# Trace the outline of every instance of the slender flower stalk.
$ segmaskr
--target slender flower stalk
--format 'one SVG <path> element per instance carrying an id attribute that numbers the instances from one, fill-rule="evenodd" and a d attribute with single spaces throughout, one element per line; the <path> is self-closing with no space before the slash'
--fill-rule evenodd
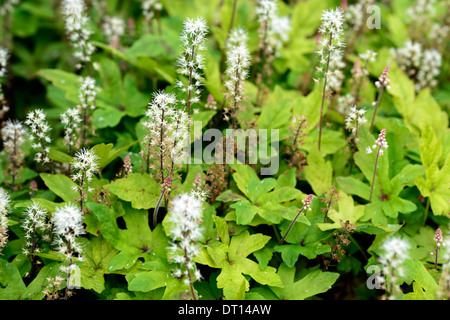
<path id="1" fill-rule="evenodd" d="M 64 126 L 65 130 L 64 131 L 64 143 L 68 148 L 68 152 L 70 156 L 74 156 L 73 155 L 74 150 L 80 148 L 80 141 L 76 139 L 78 138 L 79 125 L 82 121 L 79 110 L 78 108 L 70 108 L 61 114 L 61 122 Z"/>
<path id="2" fill-rule="evenodd" d="M 353 95 L 354 97 L 353 104 L 359 104 L 360 95 L 364 79 L 369 74 L 367 69 L 369 62 L 374 62 L 376 59 L 377 53 L 371 50 L 368 50 L 358 56 L 360 57 L 355 62 L 353 70 L 352 68 L 352 73 L 354 84 L 354 90 Z"/>
<path id="3" fill-rule="evenodd" d="M 434 239 L 433 239 L 436 243 L 436 249 L 430 254 L 435 256 L 435 262 L 434 269 L 437 269 L 438 259 L 438 255 L 441 245 L 445 244 L 443 241 L 442 231 L 439 227 L 436 231 Z"/>
<path id="4" fill-rule="evenodd" d="M 297 214 L 289 226 L 286 232 L 282 238 L 278 243 L 279 245 L 283 244 L 291 229 L 300 215 L 300 214 L 306 210 L 312 211 L 311 210 L 311 204 L 313 199 L 313 195 L 311 194 L 309 194 L 302 202 L 303 203 L 303 207 L 300 210 L 299 209 Z"/>
<path id="5" fill-rule="evenodd" d="M 346 129 L 350 131 L 354 135 L 350 138 L 349 138 L 351 146 L 351 155 L 350 174 L 352 171 L 354 163 L 353 159 L 353 155 L 356 151 L 357 147 L 357 143 L 359 142 L 358 134 L 358 130 L 360 126 L 365 124 L 367 121 L 365 115 L 366 110 L 362 108 L 358 110 L 356 106 L 351 107 L 348 115 L 345 120 Z"/>
<path id="6" fill-rule="evenodd" d="M 387 288 L 389 295 L 389 299 L 396 299 L 397 295 L 401 293 L 402 291 L 400 287 L 399 279 L 404 275 L 403 263 L 408 257 L 408 251 L 410 247 L 409 243 L 402 239 L 397 237 L 391 237 L 382 244 L 382 248 L 383 252 L 379 258 L 379 262 L 382 264 L 382 268 L 384 276 L 384 278 L 379 279 L 381 284 L 382 282 L 386 286 L 385 278 L 389 278 L 389 288 Z"/>
<path id="7" fill-rule="evenodd" d="M 339 7 L 338 9 L 324 10 L 322 16 L 322 24 L 319 30 L 321 35 L 320 48 L 317 52 L 320 58 L 320 65 L 318 68 L 319 73 L 323 74 L 324 80 L 321 105 L 320 110 L 319 133 L 318 149 L 320 152 L 321 145 L 323 114 L 323 109 L 327 91 L 330 87 L 327 83 L 330 78 L 340 73 L 339 68 L 342 57 L 342 49 L 345 45 L 343 41 L 341 40 L 343 36 L 343 24 L 344 20 L 342 11 Z"/>
<path id="8" fill-rule="evenodd" d="M 98 157 L 93 150 L 86 149 L 82 149 L 76 153 L 75 158 L 71 165 L 72 165 L 74 172 L 72 176 L 73 181 L 79 185 L 74 186 L 74 191 L 79 192 L 79 198 L 74 200 L 78 202 L 81 212 L 84 213 L 84 204 L 87 200 L 88 193 L 90 193 L 94 190 L 86 185 L 93 179 L 95 173 L 99 171 Z"/>
<path id="9" fill-rule="evenodd" d="M 10 183 L 12 191 L 16 191 L 16 186 L 15 182 L 18 177 L 19 173 L 23 167 L 24 155 L 22 149 L 24 142 L 25 142 L 26 130 L 21 121 L 13 120 L 9 119 L 6 123 L 6 125 L 1 129 L 1 133 L 3 142 L 3 146 L 7 154 L 8 164 L 7 170 L 11 177 Z"/>
<path id="10" fill-rule="evenodd" d="M 8 241 L 8 219 L 7 217 L 9 213 L 10 203 L 10 197 L 6 190 L 2 188 L 0 188 L 0 255 L 2 254 L 2 250 L 6 245 Z"/>
<path id="11" fill-rule="evenodd" d="M 381 100 L 381 97 L 383 93 L 384 88 L 388 89 L 389 91 L 390 87 L 388 84 L 390 81 L 389 77 L 388 79 L 389 71 L 389 66 L 387 66 L 384 70 L 382 74 L 379 78 L 375 83 L 376 87 L 380 89 L 378 96 L 376 101 L 371 104 L 375 107 L 370 127 L 370 132 L 372 132 L 374 124 L 376 113 Z"/>
<path id="12" fill-rule="evenodd" d="M 301 171 L 303 167 L 306 163 L 306 157 L 300 149 L 304 142 L 304 138 L 306 137 L 307 122 L 307 118 L 304 116 L 295 116 L 293 119 L 292 124 L 289 128 L 290 132 L 290 136 L 286 139 L 289 144 L 286 148 L 286 154 L 289 158 L 288 159 L 288 163 L 289 167 L 294 167 L 298 168 L 297 173 Z"/>
<path id="13" fill-rule="evenodd" d="M 49 133 L 51 128 L 46 120 L 46 114 L 40 109 L 35 110 L 31 111 L 27 114 L 27 119 L 24 124 L 28 125 L 31 131 L 29 138 L 32 143 L 32 149 L 42 149 L 36 153 L 34 159 L 37 163 L 44 164 L 49 164 L 51 161 L 49 157 L 50 148 L 47 146 L 51 143 L 51 139 Z"/>
<path id="14" fill-rule="evenodd" d="M 200 252 L 201 248 L 199 242 L 201 240 L 203 231 L 200 225 L 202 222 L 202 214 L 203 216 L 201 201 L 194 196 L 185 193 L 174 198 L 170 211 L 171 215 L 169 220 L 170 224 L 169 235 L 172 239 L 171 245 L 168 249 L 169 253 L 169 261 L 178 264 L 180 268 L 176 268 L 173 273 L 174 277 L 182 279 L 186 285 L 189 285 L 193 300 L 197 300 L 193 284 L 194 282 L 202 279 L 201 273 L 197 268 L 194 259 Z"/>
<path id="15" fill-rule="evenodd" d="M 227 79 L 225 83 L 226 93 L 226 98 L 228 101 L 229 107 L 224 108 L 225 116 L 227 121 L 231 116 L 233 129 L 237 129 L 237 118 L 242 110 L 241 103 L 244 99 L 243 95 L 245 91 L 245 80 L 248 76 L 248 69 L 250 66 L 250 59 L 251 59 L 249 51 L 245 43 L 240 43 L 230 47 L 227 52 L 227 68 L 226 73 Z"/>
<path id="16" fill-rule="evenodd" d="M 385 137 L 386 133 L 386 129 L 382 129 L 377 140 L 376 140 L 374 145 L 372 147 L 368 146 L 366 149 L 366 153 L 371 154 L 376 148 L 376 157 L 373 176 L 372 181 L 369 199 L 369 203 L 370 202 L 372 201 L 372 197 L 375 180 L 379 156 L 384 154 L 383 148 L 385 149 L 389 148 Z"/>
<path id="17" fill-rule="evenodd" d="M 66 300 L 71 294 L 70 290 L 74 287 L 71 284 L 71 274 L 76 266 L 74 260 L 75 256 L 80 261 L 84 260 L 81 255 L 83 251 L 79 243 L 76 241 L 79 236 L 85 233 L 85 232 L 82 222 L 82 211 L 76 205 L 69 203 L 62 207 L 58 207 L 53 215 L 54 232 L 56 236 L 55 242 L 58 247 L 58 251 L 63 255 L 65 264 L 60 267 L 60 269 L 66 276 L 66 287 L 65 296 Z"/>

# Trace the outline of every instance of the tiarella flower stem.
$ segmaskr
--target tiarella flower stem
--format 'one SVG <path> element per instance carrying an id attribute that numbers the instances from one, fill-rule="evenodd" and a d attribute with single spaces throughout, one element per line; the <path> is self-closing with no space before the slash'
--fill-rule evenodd
<path id="1" fill-rule="evenodd" d="M 319 134 L 318 149 L 320 152 L 321 146 L 322 128 L 323 114 L 323 110 L 326 92 L 327 80 L 328 76 L 327 76 L 329 68 L 330 58 L 331 54 L 331 50 L 329 48 L 327 60 L 326 71 L 324 77 L 324 83 L 322 95 L 322 99 L 320 111 L 319 130 Z M 329 42 L 329 47 L 331 46 L 333 37 L 333 35 L 331 32 Z"/>
<path id="2" fill-rule="evenodd" d="M 69 262 L 69 266 L 67 270 L 66 281 L 65 298 L 63 298 L 67 300 L 69 296 L 70 277 L 72 262 L 73 261 L 72 256 L 71 242 L 69 239 L 67 244 L 68 250 L 68 254 L 70 255 Z"/>
<path id="3" fill-rule="evenodd" d="M 189 260 L 187 252 L 187 249 L 188 248 L 184 247 L 184 255 L 186 262 L 186 269 L 189 281 L 190 288 L 193 299 L 193 300 L 197 300 L 194 289 L 193 284 L 192 278 L 190 270 L 188 266 L 190 261 Z"/>
<path id="4" fill-rule="evenodd" d="M 353 102 L 354 104 L 358 104 L 359 99 L 363 81 L 364 80 L 364 76 L 361 76 L 358 82 L 357 87 L 355 93 L 355 97 Z M 365 62 L 364 69 L 362 70 L 367 70 L 367 66 L 368 66 L 369 59 L 368 58 Z"/>
<path id="5" fill-rule="evenodd" d="M 436 245 L 435 254 L 435 258 L 434 269 L 437 270 L 438 260 L 439 244 Z"/>
<path id="6" fill-rule="evenodd" d="M 376 172 L 377 168 L 378 160 L 380 152 L 381 146 L 378 146 L 375 162 L 374 171 L 372 181 L 370 193 L 369 200 L 369 204 L 372 200 L 373 190 L 376 176 Z"/>
<path id="7" fill-rule="evenodd" d="M 188 118 L 191 119 L 191 108 L 192 86 L 193 78 L 192 73 L 193 75 L 193 70 L 194 69 L 190 68 L 189 77 L 188 96 L 187 103 L 187 108 Z M 191 61 L 194 61 L 195 47 L 194 43 L 192 46 L 191 53 Z M 189 161 L 187 161 L 186 166 L 186 174 L 190 173 L 189 172 Z M 191 128 L 190 122 L 189 120 L 188 127 L 188 131 L 190 135 Z M 195 43 L 196 36 L 193 37 L 193 42 Z"/>
<path id="8" fill-rule="evenodd" d="M 326 211 L 323 222 L 325 223 L 328 216 L 329 210 L 330 210 L 333 199 L 333 195 L 335 194 L 331 193 L 330 199 L 328 203 Z"/>
<path id="9" fill-rule="evenodd" d="M 161 193 L 160 197 L 159 197 L 155 207 L 154 209 L 153 216 L 153 227 L 156 228 L 157 224 L 157 217 L 158 213 L 162 200 L 165 196 L 166 192 L 166 188 L 164 188 Z"/>
<path id="10" fill-rule="evenodd" d="M 305 204 L 299 211 L 289 226 L 285 234 L 278 243 L 278 245 L 279 245 L 283 244 L 285 240 L 291 229 L 300 215 L 304 210 L 306 208 Z"/>
<path id="11" fill-rule="evenodd" d="M 377 99 L 375 106 L 374 112 L 372 118 L 369 132 L 372 132 L 376 115 L 377 110 L 380 102 L 384 87 L 385 86 L 381 86 Z"/>

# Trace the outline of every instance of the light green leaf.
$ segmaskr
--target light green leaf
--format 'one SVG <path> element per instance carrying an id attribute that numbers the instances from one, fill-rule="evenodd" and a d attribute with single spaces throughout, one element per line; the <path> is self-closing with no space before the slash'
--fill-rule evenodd
<path id="1" fill-rule="evenodd" d="M 118 179 L 106 186 L 109 190 L 123 200 L 131 202 L 133 208 L 138 209 L 145 209 L 154 208 L 161 193 L 161 189 L 157 182 L 151 178 L 148 174 L 130 173 L 124 178 Z"/>
<path id="2" fill-rule="evenodd" d="M 53 192 L 60 197 L 66 202 L 73 202 L 74 199 L 78 199 L 79 195 L 73 188 L 77 186 L 70 178 L 62 174 L 53 174 L 41 173 L 40 176 L 43 180 L 46 186 Z"/>
<path id="3" fill-rule="evenodd" d="M 307 159 L 308 165 L 304 169 L 305 177 L 311 186 L 314 192 L 318 196 L 327 191 L 332 185 L 332 166 L 330 162 L 325 160 L 324 158 L 316 148 L 312 148 L 308 154 Z"/>
<path id="4" fill-rule="evenodd" d="M 280 299 L 295 300 L 303 300 L 329 290 L 339 277 L 339 273 L 328 272 L 324 272 L 320 270 L 313 270 L 309 272 L 299 280 L 295 281 L 295 267 L 290 268 L 284 263 L 280 265 L 278 272 L 283 284 L 283 288 L 271 288 Z"/>
<path id="5" fill-rule="evenodd" d="M 83 255 L 84 259 L 80 268 L 81 272 L 81 286 L 86 289 L 91 289 L 100 294 L 105 289 L 104 282 L 104 274 L 109 272 L 107 270 L 110 259 L 116 255 L 117 250 L 109 244 L 106 241 L 103 237 L 99 236 L 93 238 L 88 241 L 84 238 L 81 240 L 85 240 L 83 246 Z"/>

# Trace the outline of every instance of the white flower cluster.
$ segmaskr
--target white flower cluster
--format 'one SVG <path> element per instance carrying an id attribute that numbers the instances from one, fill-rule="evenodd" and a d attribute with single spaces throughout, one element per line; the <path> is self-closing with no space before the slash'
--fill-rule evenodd
<path id="1" fill-rule="evenodd" d="M 355 3 L 348 6 L 345 11 L 344 18 L 345 16 L 345 22 L 346 28 L 351 29 L 349 30 L 357 31 L 361 29 L 366 21 L 366 17 L 367 7 L 372 4 L 375 0 L 360 0 Z"/>
<path id="2" fill-rule="evenodd" d="M 427 38 L 433 43 L 437 45 L 441 45 L 445 42 L 448 41 L 448 37 L 450 33 L 450 27 L 447 23 L 442 25 L 438 23 L 433 23 L 430 28 L 430 30 L 428 34 L 427 33 Z"/>
<path id="3" fill-rule="evenodd" d="M 414 42 L 410 40 L 407 40 L 403 47 L 396 49 L 392 48 L 391 53 L 396 60 L 400 68 L 411 78 L 415 80 L 415 90 L 418 92 L 428 86 L 432 88 L 437 85 L 436 77 L 440 74 L 440 70 L 442 63 L 442 56 L 436 49 L 428 49 L 424 50 L 422 46 L 419 42 Z"/>
<path id="4" fill-rule="evenodd" d="M 193 184 L 193 188 L 189 193 L 189 195 L 197 199 L 202 202 L 207 200 L 209 196 L 209 192 L 205 189 L 205 185 L 203 181 L 200 173 L 197 173 L 196 177 Z"/>
<path id="5" fill-rule="evenodd" d="M 111 17 L 107 16 L 106 18 L 105 16 L 104 22 L 102 26 L 103 33 L 107 40 L 109 44 L 116 42 L 118 42 L 121 37 L 125 34 L 125 23 L 123 19 L 116 17 Z"/>
<path id="6" fill-rule="evenodd" d="M 302 199 L 303 206 L 303 210 L 307 210 L 310 211 L 312 210 L 311 205 L 313 200 L 313 196 L 314 195 L 310 194 L 303 200 Z"/>
<path id="7" fill-rule="evenodd" d="M 67 203 L 62 207 L 57 208 L 53 215 L 52 220 L 54 226 L 53 230 L 56 236 L 55 243 L 58 247 L 58 251 L 65 256 L 67 262 L 69 262 L 69 268 L 70 268 L 72 260 L 75 254 L 78 254 L 78 260 L 82 260 L 81 254 L 82 252 L 82 248 L 76 240 L 79 236 L 85 233 L 82 221 L 83 216 L 81 210 L 75 205 L 71 203 Z M 62 267 L 62 271 L 69 273 L 66 267 Z"/>
<path id="8" fill-rule="evenodd" d="M 389 91 L 390 87 L 389 85 L 390 79 L 388 78 L 389 74 L 389 66 L 386 66 L 383 72 L 375 83 L 375 85 L 377 88 L 386 87 Z"/>
<path id="9" fill-rule="evenodd" d="M 31 132 L 29 138 L 32 143 L 32 148 L 37 149 L 42 148 L 42 151 L 36 153 L 34 160 L 40 163 L 44 164 L 51 162 L 48 156 L 50 149 L 46 144 L 51 144 L 51 139 L 49 133 L 51 128 L 46 120 L 46 116 L 42 109 L 36 109 L 28 113 L 25 123 L 30 128 Z"/>
<path id="10" fill-rule="evenodd" d="M 3 146 L 7 156 L 8 162 L 6 170 L 12 180 L 10 186 L 15 190 L 15 181 L 19 172 L 22 168 L 23 163 L 24 159 L 23 146 L 25 142 L 25 138 L 27 134 L 27 132 L 22 122 L 15 120 L 8 119 L 8 120 L 4 126 L 1 130 L 1 134 L 3 143 Z"/>
<path id="11" fill-rule="evenodd" d="M 245 42 L 241 41 L 246 38 L 246 34 L 241 31 L 239 38 L 234 37 L 231 42 L 232 44 L 236 43 L 235 45 L 231 45 L 227 51 L 227 67 L 226 71 L 227 79 L 225 83 L 225 87 L 227 92 L 227 98 L 231 100 L 230 103 L 232 107 L 231 113 L 233 117 L 237 116 L 239 104 L 242 101 L 245 90 L 245 79 L 248 77 L 251 57 L 249 50 Z"/>
<path id="12" fill-rule="evenodd" d="M 7 62 L 8 64 L 9 55 L 8 51 L 6 48 L 0 47 L 0 79 L 6 76 L 7 72 Z M 0 80 L 0 117 L 3 117 L 4 113 L 8 112 L 10 108 L 4 96 L 2 84 Z"/>
<path id="13" fill-rule="evenodd" d="M 345 76 L 342 70 L 346 67 L 345 63 L 343 60 L 343 56 L 339 54 L 340 55 L 334 55 L 330 57 L 329 70 L 327 82 L 326 90 L 336 93 L 340 93 Z"/>
<path id="14" fill-rule="evenodd" d="M 174 276 L 178 278 L 184 277 L 185 284 L 190 284 L 197 280 L 201 280 L 202 276 L 196 266 L 194 259 L 199 253 L 201 249 L 198 242 L 202 237 L 202 229 L 200 226 L 202 219 L 202 206 L 200 200 L 186 193 L 184 193 L 173 199 L 170 210 L 171 214 L 169 220 L 170 224 L 169 235 L 172 239 L 171 245 L 168 249 L 169 255 L 171 261 L 180 265 L 174 272 Z"/>
<path id="15" fill-rule="evenodd" d="M 7 65 L 9 57 L 9 53 L 7 49 L 2 47 L 0 47 L 0 78 L 2 78 L 6 76 L 7 70 Z"/>
<path id="16" fill-rule="evenodd" d="M 83 63 L 91 62 L 91 56 L 95 50 L 95 47 L 89 41 L 90 36 L 94 33 L 88 27 L 88 17 L 85 12 L 86 8 L 85 2 L 82 0 L 63 0 L 62 5 L 62 11 L 65 21 L 66 34 L 72 45 L 76 50 L 74 54 L 75 58 Z M 76 67 L 81 68 L 81 64 Z"/>
<path id="17" fill-rule="evenodd" d="M 204 68 L 204 55 L 203 53 L 206 49 L 205 42 L 208 29 L 205 19 L 201 18 L 192 19 L 186 18 L 183 25 L 183 29 L 181 34 L 181 38 L 183 49 L 177 60 L 180 74 L 187 77 L 189 82 L 185 84 L 179 80 L 176 81 L 175 86 L 179 88 L 183 93 L 187 94 L 187 101 L 181 100 L 182 104 L 189 106 L 187 111 L 190 111 L 191 105 L 195 103 L 199 102 L 202 83 L 202 75 L 200 70 Z"/>
<path id="18" fill-rule="evenodd" d="M 259 30 L 259 36 L 266 44 L 262 43 L 259 45 L 265 45 L 269 55 L 279 56 L 279 50 L 289 39 L 289 34 L 291 30 L 291 19 L 287 16 L 278 16 L 278 8 L 276 0 L 258 0 L 256 10 L 255 8 L 255 13 L 261 26 Z"/>
<path id="19" fill-rule="evenodd" d="M 168 155 L 175 164 L 184 154 L 183 150 L 190 138 L 188 129 L 190 121 L 188 115 L 185 111 L 176 108 L 177 101 L 175 94 L 162 91 L 155 92 L 153 98 L 149 105 L 145 115 L 149 118 L 143 124 L 147 131 L 147 135 L 144 139 L 144 143 L 148 144 L 153 150 L 158 150 L 154 156 L 159 156 L 162 149 L 164 159 Z"/>
<path id="20" fill-rule="evenodd" d="M 378 150 L 379 155 L 383 155 L 383 148 L 387 150 L 388 146 L 385 136 L 386 134 L 386 130 L 384 129 L 383 128 L 380 132 L 378 137 L 375 143 L 372 147 L 368 146 L 366 149 L 366 153 L 369 154 L 373 153 L 374 150 L 378 147 L 379 147 L 379 152 Z"/>
<path id="21" fill-rule="evenodd" d="M 431 87 L 431 88 L 436 86 L 438 82 L 436 79 L 440 73 L 440 69 L 442 65 L 442 55 L 436 50 L 434 49 L 424 50 L 422 58 L 421 66 L 417 74 L 417 83 L 415 84 L 415 88 L 417 92 L 427 86 Z"/>
<path id="22" fill-rule="evenodd" d="M 238 28 L 233 28 L 230 33 L 227 44 L 227 49 L 230 49 L 234 47 L 242 45 L 246 45 L 249 39 L 247 30 L 245 28 L 241 27 L 236 27 Z"/>
<path id="23" fill-rule="evenodd" d="M 21 121 L 8 119 L 5 125 L 1 130 L 1 133 L 3 142 L 3 146 L 6 152 L 10 155 L 14 155 L 18 153 L 23 145 L 25 141 L 25 137 L 27 132 Z"/>
<path id="24" fill-rule="evenodd" d="M 9 212 L 10 202 L 10 197 L 6 190 L 2 188 L 0 188 L 0 255 L 2 250 L 5 247 L 8 240 L 8 220 L 7 216 Z"/>
<path id="25" fill-rule="evenodd" d="M 378 53 L 371 50 L 366 50 L 366 51 L 360 54 L 359 53 L 359 58 L 364 62 L 366 66 L 370 62 L 375 62 L 376 60 L 377 54 Z M 368 75 L 368 72 L 365 67 L 363 70 L 364 75 Z"/>
<path id="26" fill-rule="evenodd" d="M 144 0 L 141 6 L 143 14 L 147 22 L 152 20 L 153 19 L 155 15 L 155 11 L 161 11 L 163 7 L 161 2 L 159 1 L 161 0 Z"/>
<path id="27" fill-rule="evenodd" d="M 345 119 L 345 125 L 346 129 L 350 131 L 355 135 L 357 134 L 358 127 L 365 124 L 367 121 L 366 117 L 365 119 L 365 114 L 366 110 L 362 108 L 358 109 L 357 109 L 356 105 L 351 107 L 348 115 Z"/>
<path id="28" fill-rule="evenodd" d="M 76 145 L 77 129 L 82 120 L 78 108 L 68 108 L 65 112 L 61 114 L 60 119 L 61 117 L 61 122 L 64 126 L 65 130 L 64 131 L 64 144 L 68 145 L 70 151 L 72 151 Z"/>
<path id="29" fill-rule="evenodd" d="M 24 212 L 24 220 L 23 218 L 21 226 L 25 231 L 25 237 L 26 241 L 25 245 L 22 250 L 25 255 L 29 255 L 34 253 L 38 253 L 40 250 L 36 243 L 37 239 L 37 231 L 43 233 L 49 230 L 50 226 L 47 222 L 47 212 L 38 202 L 33 202 L 31 205 L 27 206 Z M 42 238 L 46 240 L 50 240 L 48 236 Z"/>
<path id="30" fill-rule="evenodd" d="M 97 93 L 97 89 L 95 83 L 95 79 L 91 77 L 87 76 L 88 77 L 81 78 L 81 85 L 79 91 L 79 98 L 81 105 L 81 109 L 84 110 L 91 109 L 95 109 L 95 100 Z"/>
<path id="31" fill-rule="evenodd" d="M 342 59 L 342 49 L 346 44 L 342 41 L 343 33 L 343 27 L 344 19 L 342 10 L 339 8 L 336 9 L 324 10 L 321 17 L 322 23 L 319 29 L 319 33 L 321 34 L 321 38 L 319 42 L 319 49 L 317 53 L 320 59 L 317 69 L 323 76 L 327 78 L 327 82 L 330 81 L 330 84 L 327 83 L 327 90 L 332 90 L 339 93 L 343 78 L 343 74 L 340 68 L 343 68 L 345 65 Z"/>
<path id="32" fill-rule="evenodd" d="M 72 163 L 71 163 L 75 173 L 72 176 L 72 180 L 77 183 L 80 183 L 82 189 L 85 183 L 91 181 L 95 173 L 97 173 L 99 169 L 98 157 L 94 151 L 84 148 L 76 153 L 75 158 Z M 76 191 L 79 191 L 78 187 L 74 187 Z"/>
<path id="33" fill-rule="evenodd" d="M 435 15 L 435 8 L 436 0 L 416 0 L 415 4 L 407 9 L 406 13 L 407 13 L 406 17 L 408 18 L 409 22 L 413 22 L 419 25 L 423 25 L 429 21 L 429 19 Z"/>
<path id="34" fill-rule="evenodd" d="M 13 13 L 14 5 L 18 5 L 20 2 L 20 0 L 7 0 L 3 2 L 3 3 L 0 7 L 0 16 L 5 16 Z"/>
<path id="35" fill-rule="evenodd" d="M 394 294 L 389 297 L 391 299 L 395 299 L 394 295 L 401 292 L 399 281 L 399 277 L 404 276 L 403 262 L 409 257 L 408 252 L 410 248 L 409 243 L 402 239 L 398 237 L 391 237 L 382 243 L 382 247 L 383 253 L 379 256 L 379 261 L 382 265 L 383 269 L 382 269 L 384 276 L 378 279 L 380 283 L 385 283 L 385 278 L 388 278 L 391 288 L 390 292 Z"/>

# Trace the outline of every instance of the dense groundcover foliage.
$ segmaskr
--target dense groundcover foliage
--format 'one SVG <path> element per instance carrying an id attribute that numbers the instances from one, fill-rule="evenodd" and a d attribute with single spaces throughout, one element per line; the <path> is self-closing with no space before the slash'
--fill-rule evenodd
<path id="1" fill-rule="evenodd" d="M 0 178 L 0 299 L 236 300 L 445 299 L 450 298 L 450 132 L 448 128 L 449 94 L 450 5 L 448 1 L 216 0 L 96 0 L 6 0 L 0 2 L 1 163 Z"/>

